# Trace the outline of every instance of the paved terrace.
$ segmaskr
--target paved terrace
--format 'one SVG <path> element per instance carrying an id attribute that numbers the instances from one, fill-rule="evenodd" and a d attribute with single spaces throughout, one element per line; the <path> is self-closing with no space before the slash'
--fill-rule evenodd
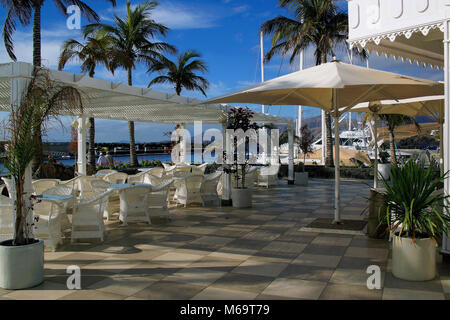
<path id="1" fill-rule="evenodd" d="M 339 235 L 304 232 L 298 230 L 317 217 L 329 217 L 333 214 L 334 190 L 332 180 L 310 179 L 310 187 L 288 186 L 284 183 L 276 188 L 267 189 L 257 188 L 254 193 L 254 205 L 252 209 L 240 210 L 229 208 L 205 208 L 201 207 L 173 208 L 171 220 L 159 219 L 150 226 L 143 224 L 130 224 L 126 227 L 121 227 L 118 222 L 108 223 L 106 241 L 102 243 L 70 245 L 69 240 L 55 252 L 45 251 L 45 283 L 30 290 L 9 291 L 0 289 L 0 299 L 227 299 L 450 299 L 450 264 L 442 264 L 439 256 L 439 275 L 436 280 L 425 282 L 409 282 L 394 278 L 390 271 L 390 257 L 389 242 L 381 240 L 371 240 L 364 236 Z M 366 208 L 370 182 L 344 181 L 342 185 L 342 209 L 344 219 L 363 219 L 361 212 Z M 380 266 L 382 271 L 382 290 L 368 290 L 366 286 L 366 267 L 374 264 Z M 66 289 L 66 268 L 69 264 L 81 266 L 81 290 L 72 291 Z"/>

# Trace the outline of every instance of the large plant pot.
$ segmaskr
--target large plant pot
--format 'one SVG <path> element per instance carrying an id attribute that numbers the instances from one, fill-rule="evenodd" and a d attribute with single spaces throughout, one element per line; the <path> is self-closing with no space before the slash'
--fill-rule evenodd
<path id="1" fill-rule="evenodd" d="M 231 192 L 232 202 L 232 206 L 236 208 L 247 208 L 252 207 L 252 189 L 250 188 L 241 188 L 243 189 L 236 188 L 232 188 Z"/>
<path id="2" fill-rule="evenodd" d="M 295 184 L 297 185 L 304 186 L 308 186 L 308 172 L 295 172 Z"/>
<path id="3" fill-rule="evenodd" d="M 396 236 L 393 237 L 392 252 L 392 272 L 395 277 L 405 280 L 414 281 L 425 281 L 434 279 L 436 274 L 436 243 L 432 238 L 418 239 L 413 243 L 412 238 L 407 238 Z"/>
<path id="4" fill-rule="evenodd" d="M 390 163 L 384 163 L 382 164 L 378 164 L 378 177 L 381 181 L 381 177 L 382 177 L 386 180 L 389 180 L 390 177 L 391 165 Z"/>
<path id="5" fill-rule="evenodd" d="M 43 282 L 44 278 L 44 241 L 39 238 L 39 241 L 32 244 L 21 246 L 8 246 L 3 244 L 7 241 L 0 242 L 0 287 L 6 289 L 21 289 L 33 287 Z"/>

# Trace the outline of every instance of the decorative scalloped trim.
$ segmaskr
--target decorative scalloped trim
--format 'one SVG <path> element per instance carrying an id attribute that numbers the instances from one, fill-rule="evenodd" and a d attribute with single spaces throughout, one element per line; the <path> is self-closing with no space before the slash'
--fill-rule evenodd
<path id="1" fill-rule="evenodd" d="M 350 42 L 351 49 L 356 46 L 360 52 L 365 48 L 370 54 L 373 50 L 379 56 L 383 53 L 388 59 L 391 55 L 397 61 L 399 57 L 403 62 L 407 60 L 411 63 L 416 62 L 418 66 L 422 65 L 426 68 L 428 66 L 434 68 L 439 69 L 443 68 L 443 65 L 438 65 L 429 61 L 420 61 L 412 57 L 402 57 L 394 50 L 384 47 L 382 49 L 378 50 L 374 47 L 370 48 L 366 48 L 366 46 L 369 42 L 373 42 L 377 47 L 383 39 L 388 39 L 393 43 L 397 37 L 402 35 L 409 39 L 413 33 L 420 32 L 426 37 L 431 29 L 438 29 L 442 32 L 444 32 L 444 24 L 445 23 L 441 22 L 433 24 L 415 27 L 414 28 L 388 33 L 378 35 L 357 40 L 351 41 Z"/>

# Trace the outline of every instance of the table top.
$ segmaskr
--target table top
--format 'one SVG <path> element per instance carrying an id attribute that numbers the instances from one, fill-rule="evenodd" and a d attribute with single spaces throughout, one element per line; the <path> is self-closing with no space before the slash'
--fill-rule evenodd
<path id="1" fill-rule="evenodd" d="M 42 194 L 40 195 L 35 196 L 40 199 L 50 200 L 57 201 L 67 201 L 73 199 L 73 197 L 74 196 L 70 195 L 65 196 L 51 195 Z"/>
<path id="2" fill-rule="evenodd" d="M 130 183 L 127 183 L 123 184 L 111 184 L 109 185 L 109 189 L 120 189 L 129 187 L 134 186 L 151 186 L 151 184 L 140 183 L 128 184 Z"/>

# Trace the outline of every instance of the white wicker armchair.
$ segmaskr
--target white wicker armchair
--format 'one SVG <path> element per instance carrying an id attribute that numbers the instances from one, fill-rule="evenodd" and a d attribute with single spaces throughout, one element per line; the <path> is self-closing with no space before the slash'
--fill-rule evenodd
<path id="1" fill-rule="evenodd" d="M 36 195 L 43 194 L 44 191 L 59 184 L 60 180 L 58 179 L 38 179 L 40 180 L 36 180 L 32 181 L 32 185 L 34 190 L 34 194 Z"/>
<path id="2" fill-rule="evenodd" d="M 149 194 L 151 190 L 151 186 L 137 185 L 139 186 L 132 186 L 125 188 L 119 190 L 120 204 L 120 214 L 119 218 L 123 223 L 124 227 L 129 222 L 144 221 L 151 225 L 150 215 L 148 205 L 148 200 Z"/>
<path id="3" fill-rule="evenodd" d="M 61 218 L 65 210 L 64 205 L 60 202 L 53 200 L 45 199 L 41 199 L 35 203 L 33 209 L 34 221 L 33 232 L 35 237 L 44 238 L 44 244 L 49 246 L 55 251 L 57 246 L 62 243 L 62 235 L 61 231 L 62 229 Z"/>
<path id="4" fill-rule="evenodd" d="M 150 216 L 169 216 L 169 212 L 167 204 L 168 204 L 168 196 L 169 190 L 175 180 L 171 179 L 165 179 L 158 184 L 152 185 L 148 200 L 148 204 L 150 212 Z"/>
<path id="5" fill-rule="evenodd" d="M 131 183 L 129 184 L 136 183 L 144 183 L 144 179 L 146 172 L 141 172 L 134 175 L 129 175 L 127 179 L 127 183 Z"/>
<path id="6" fill-rule="evenodd" d="M 185 207 L 191 203 L 200 203 L 204 206 L 203 200 L 201 196 L 201 187 L 204 177 L 200 175 L 193 175 L 182 178 L 175 179 L 174 185 L 176 189 L 174 199 L 178 202 L 184 205 Z"/>
<path id="7" fill-rule="evenodd" d="M 104 238 L 105 228 L 103 220 L 103 213 L 108 203 L 109 196 L 111 195 L 112 191 L 108 191 L 89 199 L 83 199 L 74 204 L 74 211 L 72 217 L 72 235 L 71 242 L 73 243 L 78 239 L 87 239 L 98 238 L 103 242 Z"/>
<path id="8" fill-rule="evenodd" d="M 94 176 L 80 176 L 78 180 L 78 188 L 80 191 L 80 195 L 78 196 L 82 199 L 91 198 L 97 195 L 98 193 L 99 192 L 94 190 L 91 185 L 91 181 L 96 180 L 102 180 L 102 178 Z"/>
<path id="9" fill-rule="evenodd" d="M 260 168 L 259 170 L 258 177 L 258 185 L 260 186 L 264 186 L 268 188 L 274 185 L 278 185 L 278 173 L 280 168 L 280 164 L 272 164 L 269 166 Z"/>
<path id="10" fill-rule="evenodd" d="M 162 167 L 153 167 L 144 173 L 151 174 L 160 178 L 162 178 L 165 174 L 165 169 Z"/>
<path id="11" fill-rule="evenodd" d="M 63 186 L 67 186 L 72 188 L 73 193 L 74 197 L 78 197 L 79 195 L 80 190 L 79 187 L 79 182 L 80 176 L 77 176 L 69 180 L 60 181 L 59 184 L 59 185 Z"/>
<path id="12" fill-rule="evenodd" d="M 220 180 L 221 182 L 222 172 L 220 171 L 216 171 L 216 172 L 204 176 L 204 179 L 201 188 L 201 195 L 204 203 L 211 202 L 216 203 L 216 205 L 220 205 L 220 200 L 218 192 L 218 185 Z"/>
<path id="13" fill-rule="evenodd" d="M 67 214 L 67 210 L 70 208 L 73 208 L 74 198 L 75 200 L 74 195 L 73 188 L 69 186 L 59 185 L 56 186 L 48 189 L 43 192 L 43 195 L 50 196 L 61 196 L 63 197 L 70 196 L 74 197 L 70 200 L 62 202 L 63 209 L 61 213 L 60 212 L 61 218 L 61 230 L 71 229 L 71 224 Z"/>
<path id="14" fill-rule="evenodd" d="M 98 170 L 97 173 L 97 174 L 102 175 L 106 175 L 111 173 L 115 173 L 119 172 L 117 170 L 109 169 L 100 169 L 102 170 Z"/>
<path id="15" fill-rule="evenodd" d="M 1 179 L 3 180 L 7 189 L 9 196 L 9 198 L 12 198 L 12 193 L 14 192 L 15 188 L 14 183 L 13 185 L 12 179 L 3 177 Z"/>
<path id="16" fill-rule="evenodd" d="M 0 241 L 8 240 L 13 238 L 14 230 L 13 213 L 13 205 L 12 200 L 8 197 L 0 195 Z"/>
<path id="17" fill-rule="evenodd" d="M 103 177 L 104 180 L 112 184 L 124 184 L 126 181 L 128 177 L 128 174 L 121 172 L 117 172 L 113 173 L 110 173 Z"/>

